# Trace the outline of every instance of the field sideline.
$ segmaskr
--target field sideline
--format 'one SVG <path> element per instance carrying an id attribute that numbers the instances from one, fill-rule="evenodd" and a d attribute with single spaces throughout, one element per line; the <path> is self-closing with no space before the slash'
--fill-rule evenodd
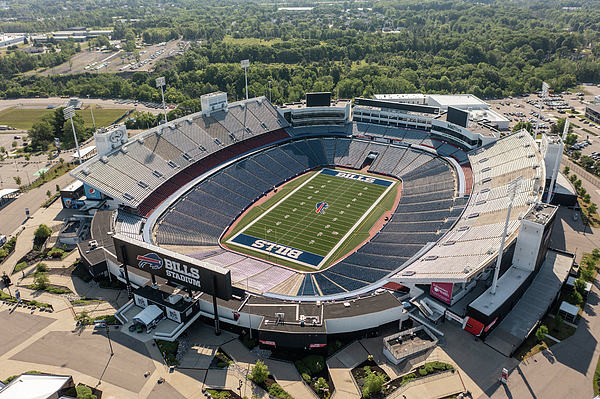
<path id="1" fill-rule="evenodd" d="M 324 168 L 318 171 L 308 173 L 282 187 L 279 192 L 265 202 L 250 209 L 231 233 L 221 241 L 232 249 L 300 270 L 318 270 L 328 266 L 363 242 L 369 235 L 369 231 L 385 212 L 390 210 L 395 201 L 399 182 L 391 179 L 354 171 Z"/>

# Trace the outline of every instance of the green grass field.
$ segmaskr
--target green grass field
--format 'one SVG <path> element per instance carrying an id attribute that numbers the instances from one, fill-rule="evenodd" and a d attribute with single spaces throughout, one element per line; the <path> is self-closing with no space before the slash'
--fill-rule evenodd
<path id="1" fill-rule="evenodd" d="M 12 107 L 0 112 L 0 125 L 7 125 L 17 129 L 28 130 L 46 114 L 55 111 L 51 109 L 21 109 L 17 107 Z M 97 127 L 107 126 L 126 113 L 126 109 L 105 109 L 94 106 L 93 111 Z M 87 108 L 83 110 L 77 110 L 76 113 L 82 115 L 86 127 L 93 127 L 90 109 Z"/>
<path id="2" fill-rule="evenodd" d="M 330 168 L 311 173 L 287 185 L 265 203 L 252 209 L 241 221 L 233 232 L 222 241 L 233 249 L 301 270 L 312 270 L 324 268 L 368 238 L 368 231 L 384 212 L 391 209 L 397 193 L 397 182 L 389 179 L 376 178 L 381 185 L 371 182 L 334 176 L 322 173 Z M 343 172 L 359 175 L 362 180 L 372 176 L 337 169 L 334 173 Z M 301 251 L 303 255 L 295 260 L 293 256 Z"/>

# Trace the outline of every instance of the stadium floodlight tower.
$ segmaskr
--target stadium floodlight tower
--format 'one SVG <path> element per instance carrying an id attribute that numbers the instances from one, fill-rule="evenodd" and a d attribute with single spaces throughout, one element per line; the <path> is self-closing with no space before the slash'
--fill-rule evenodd
<path id="1" fill-rule="evenodd" d="M 498 256 L 491 290 L 491 294 L 494 295 L 496 294 L 497 283 L 499 275 L 500 267 L 502 259 L 507 231 L 513 202 L 523 177 L 524 176 L 520 175 L 509 183 L 507 191 L 507 195 L 510 199 L 505 225 Z"/>
<path id="2" fill-rule="evenodd" d="M 246 95 L 246 99 L 247 101 L 249 97 L 248 94 L 248 88 L 247 73 L 247 69 L 249 66 L 249 60 L 246 59 L 241 61 L 241 67 L 243 67 L 245 71 L 245 77 Z"/>
<path id="3" fill-rule="evenodd" d="M 90 96 L 88 93 L 87 98 L 88 96 L 88 101 L 90 104 L 90 108 L 93 124 L 94 129 L 96 129 L 96 126 L 94 117 L 93 112 L 93 108 L 90 100 Z"/>
<path id="4" fill-rule="evenodd" d="M 541 113 L 542 108 L 544 101 L 548 95 L 549 89 L 549 85 L 545 82 L 543 82 L 542 89 L 542 96 L 540 102 L 538 113 L 536 128 L 535 133 L 535 137 L 537 137 L 539 126 L 539 124 Z"/>
<path id="5" fill-rule="evenodd" d="M 564 141 L 567 137 L 570 123 L 568 119 L 565 119 L 565 121 L 562 138 L 559 143 L 559 150 L 553 167 L 552 174 L 551 182 L 549 188 L 546 200 L 546 204 L 550 204 L 551 199 L 551 195 L 553 191 L 557 174 L 557 170 L 560 166 L 560 163 L 564 149 Z"/>
<path id="6" fill-rule="evenodd" d="M 162 77 L 160 77 L 155 80 L 157 89 L 159 87 L 161 88 L 161 92 L 163 105 L 163 109 L 165 117 L 165 123 L 168 122 L 166 110 L 164 95 L 164 91 L 163 89 L 166 84 L 166 81 L 164 76 Z"/>
<path id="7" fill-rule="evenodd" d="M 74 129 L 73 117 L 75 113 L 73 106 L 70 106 L 63 109 L 64 118 L 65 120 L 70 119 L 76 147 L 80 165 L 82 164 L 82 160 L 81 158 L 80 151 L 76 134 L 75 127 Z"/>

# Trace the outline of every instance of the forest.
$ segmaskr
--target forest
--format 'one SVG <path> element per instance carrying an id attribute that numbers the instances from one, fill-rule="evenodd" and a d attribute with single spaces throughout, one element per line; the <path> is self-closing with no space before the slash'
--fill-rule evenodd
<path id="1" fill-rule="evenodd" d="M 189 104 L 202 95 L 217 90 L 228 91 L 231 102 L 244 97 L 244 72 L 238 62 L 249 58 L 248 83 L 251 96 L 265 95 L 278 104 L 300 100 L 309 91 L 331 91 L 339 98 L 368 97 L 378 93 L 471 93 L 484 99 L 539 91 L 543 80 L 559 92 L 583 82 L 600 83 L 600 0 L 509 1 L 505 0 L 477 2 L 396 0 L 320 3 L 296 1 L 289 6 L 313 7 L 308 11 L 285 10 L 248 1 L 202 1 L 178 0 L 165 4 L 140 0 L 80 1 L 14 0 L 6 10 L 0 10 L 0 27 L 6 32 L 40 33 L 82 25 L 92 29 L 113 29 L 112 40 L 135 39 L 148 44 L 181 39 L 190 42 L 183 54 L 160 61 L 152 73 L 45 75 L 31 73 L 62 63 L 83 50 L 68 42 L 55 44 L 58 51 L 31 56 L 15 49 L 0 58 L 0 97 L 11 98 L 26 96 L 90 96 L 159 101 L 161 92 L 154 85 L 155 77 L 166 76 L 166 102 Z"/>

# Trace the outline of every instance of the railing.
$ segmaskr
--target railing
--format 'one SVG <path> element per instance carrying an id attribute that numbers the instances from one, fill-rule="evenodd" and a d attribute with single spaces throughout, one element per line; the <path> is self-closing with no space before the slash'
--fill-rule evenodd
<path id="1" fill-rule="evenodd" d="M 387 397 L 387 399 L 394 399 L 399 398 L 401 394 L 402 394 L 412 387 L 414 387 L 429 382 L 452 376 L 457 370 L 451 369 L 453 370 L 447 370 L 442 372 L 419 378 L 415 380 L 410 381 L 400 387 Z"/>
<path id="2" fill-rule="evenodd" d="M 416 353 L 424 351 L 428 349 L 437 345 L 438 340 L 431 334 L 427 330 L 424 326 L 419 326 L 403 331 L 399 333 L 383 338 L 383 344 L 385 348 L 395 359 L 400 360 Z M 399 337 L 407 336 L 411 334 L 423 330 L 427 334 L 434 339 L 433 341 L 425 343 L 421 345 L 402 352 L 393 349 L 389 342 Z"/>

